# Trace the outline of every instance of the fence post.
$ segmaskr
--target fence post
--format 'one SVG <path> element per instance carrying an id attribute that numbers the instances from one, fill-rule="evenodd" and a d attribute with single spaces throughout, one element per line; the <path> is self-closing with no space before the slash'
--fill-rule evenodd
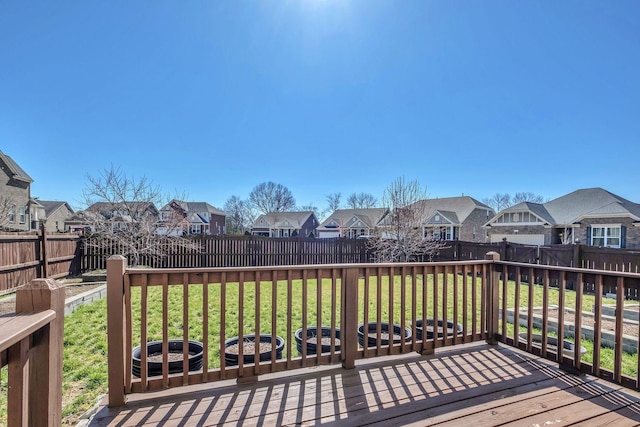
<path id="1" fill-rule="evenodd" d="M 48 310 L 55 310 L 56 316 L 49 325 L 33 335 L 33 344 L 30 350 L 28 398 L 28 417 L 30 425 L 43 426 L 60 426 L 62 419 L 62 381 L 65 287 L 55 280 L 40 278 L 32 281 L 16 291 L 16 313 L 33 313 Z"/>
<path id="2" fill-rule="evenodd" d="M 126 267 L 126 258 L 121 255 L 112 255 L 107 260 L 107 323 L 108 345 L 108 405 L 111 407 L 122 406 L 125 402 L 125 338 L 124 319 L 125 315 L 124 292 L 124 275 Z"/>
<path id="3" fill-rule="evenodd" d="M 581 265 L 581 246 L 578 244 L 573 243 L 573 255 L 572 259 L 573 263 L 572 267 L 577 268 L 582 268 Z"/>
<path id="4" fill-rule="evenodd" d="M 358 344 L 358 279 L 358 268 L 348 268 L 343 270 L 341 287 L 345 290 L 341 310 L 344 314 L 344 325 L 341 325 L 341 350 L 344 354 L 342 362 L 343 369 L 351 369 L 355 368 L 355 362 L 357 354 Z"/>
<path id="5" fill-rule="evenodd" d="M 40 239 L 40 278 L 48 278 L 48 262 L 47 243 L 47 239 L 46 230 L 44 222 L 42 222 L 40 229 L 41 234 Z"/>
<path id="6" fill-rule="evenodd" d="M 496 336 L 498 329 L 499 303 L 499 286 L 500 274 L 497 269 L 495 262 L 500 260 L 500 254 L 496 252 L 488 252 L 485 256 L 485 260 L 495 261 L 489 264 L 488 281 L 485 298 L 487 302 L 486 306 L 487 310 L 487 322 L 488 336 L 487 343 L 491 345 L 495 345 L 498 343 Z"/>

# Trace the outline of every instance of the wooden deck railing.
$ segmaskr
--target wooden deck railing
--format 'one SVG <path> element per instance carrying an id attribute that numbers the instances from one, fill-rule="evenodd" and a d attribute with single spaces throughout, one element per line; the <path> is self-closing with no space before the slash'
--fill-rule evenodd
<path id="1" fill-rule="evenodd" d="M 233 378 L 243 381 L 252 379 L 261 374 L 330 363 L 340 363 L 347 368 L 354 367 L 356 359 L 411 352 L 432 353 L 436 348 L 487 339 L 496 335 L 488 332 L 487 297 L 491 261 L 472 261 L 455 263 L 327 265 L 276 267 L 181 269 L 126 269 L 124 257 L 114 256 L 108 262 L 109 403 L 112 407 L 124 404 L 126 394 Z M 244 345 L 236 345 L 237 365 L 226 350 L 228 344 L 245 342 L 261 335 L 283 338 L 284 346 L 267 345 L 263 361 L 256 364 L 246 358 Z M 169 341 L 180 344 L 181 373 L 171 373 L 169 366 Z M 190 372 L 189 342 L 202 342 L 202 365 Z M 152 372 L 149 364 L 155 351 L 140 343 L 159 342 L 161 370 Z M 437 321 L 454 326 L 451 333 L 438 333 Z M 135 349 L 137 361 L 131 360 Z"/>
<path id="2" fill-rule="evenodd" d="M 0 316 L 0 367 L 8 366 L 7 422 L 9 426 L 60 426 L 62 418 L 62 365 L 64 306 L 64 288 L 52 279 L 37 279 L 16 291 L 16 315 Z"/>
<path id="3" fill-rule="evenodd" d="M 498 261 L 491 266 L 497 277 L 496 281 L 499 297 L 499 310 L 493 313 L 495 322 L 499 323 L 497 339 L 502 342 L 559 362 L 560 367 L 572 371 L 586 373 L 635 389 L 640 388 L 639 340 L 640 330 L 638 319 L 639 310 L 637 301 L 629 301 L 625 307 L 625 295 L 629 289 L 637 294 L 640 283 L 640 274 L 524 264 Z M 602 289 L 614 289 L 616 294 L 608 295 Z M 564 351 L 558 353 L 558 346 L 561 342 Z M 585 290 L 593 290 L 592 295 L 586 295 Z M 603 298 L 609 295 L 608 304 Z M 551 339 L 543 340 L 548 335 Z"/>
<path id="4" fill-rule="evenodd" d="M 638 286 L 640 275 L 634 274 L 501 262 L 497 253 L 488 253 L 485 260 L 434 263 L 327 265 L 187 269 L 127 269 L 124 257 L 112 256 L 108 262 L 109 374 L 109 405 L 123 405 L 127 394 L 235 378 L 242 382 L 263 374 L 329 363 L 341 363 L 346 368 L 353 368 L 357 359 L 411 352 L 432 353 L 441 347 L 486 340 L 490 344 L 505 343 L 559 362 L 562 367 L 596 375 L 638 389 L 638 357 L 623 363 L 623 346 L 628 340 L 623 331 L 622 310 L 625 287 Z M 613 357 L 603 358 L 602 285 L 612 281 L 618 288 L 614 317 Z M 591 353 L 581 354 L 581 347 L 588 343 L 585 320 L 577 314 L 569 316 L 564 310 L 573 307 L 578 313 L 593 305 L 595 313 Z M 536 343 L 536 336 L 573 336 L 576 342 L 572 353 L 560 352 L 546 339 Z M 268 336 L 260 362 L 253 364 L 252 350 L 239 343 L 259 341 L 260 336 Z M 192 367 L 191 342 L 202 343 L 202 362 Z M 585 295 L 583 290 L 592 284 L 596 287 L 596 297 Z M 625 374 L 625 364 L 636 363 L 634 375 Z M 177 372 L 169 364 L 172 357 L 179 359 Z M 637 351 L 638 321 L 633 345 Z M 606 364 L 613 358 L 612 368 Z M 156 358 L 160 367 L 155 371 Z"/>

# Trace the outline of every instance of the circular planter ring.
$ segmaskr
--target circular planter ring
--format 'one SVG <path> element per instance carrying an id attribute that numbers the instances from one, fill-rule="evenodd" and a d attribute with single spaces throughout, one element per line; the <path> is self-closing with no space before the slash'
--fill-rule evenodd
<path id="1" fill-rule="evenodd" d="M 319 335 L 316 326 L 307 326 L 307 332 L 306 355 L 317 354 L 317 344 L 308 341 L 309 338 L 317 337 L 324 338 L 331 338 L 331 327 L 322 326 Z M 294 334 L 299 354 L 302 354 L 302 337 L 303 329 L 299 328 Z M 340 352 L 340 329 L 336 327 L 335 333 L 335 337 L 338 342 L 334 343 L 334 348 L 335 352 Z M 331 345 L 322 343 L 321 346 L 321 353 L 329 353 L 331 350 Z"/>
<path id="2" fill-rule="evenodd" d="M 401 338 L 400 338 L 402 330 L 401 326 L 396 324 L 392 325 L 386 322 L 381 322 L 381 333 L 385 333 L 391 336 L 398 335 L 398 337 L 393 339 L 393 344 L 397 344 L 401 343 Z M 378 347 L 377 330 L 377 322 L 369 322 L 367 326 L 367 347 Z M 365 325 L 361 323 L 358 327 L 358 338 L 361 346 L 365 347 L 364 341 L 365 337 Z M 412 336 L 411 328 L 405 327 L 405 341 L 410 341 Z M 380 341 L 380 345 L 389 345 L 390 342 L 389 338 L 381 337 Z"/>
<path id="3" fill-rule="evenodd" d="M 202 369 L 203 347 L 203 343 L 196 341 L 188 341 L 188 349 L 189 353 L 188 360 L 189 371 L 197 371 Z M 137 377 L 141 377 L 141 346 L 136 346 L 132 352 L 132 374 Z M 162 375 L 162 362 L 147 360 L 147 374 L 149 377 Z M 170 353 L 183 354 L 183 348 L 184 340 L 168 340 L 168 348 Z M 168 361 L 168 374 L 183 373 L 183 361 L 181 357 L 180 360 Z M 147 343 L 147 355 L 153 354 L 162 353 L 162 341 L 152 341 Z"/>
<path id="4" fill-rule="evenodd" d="M 239 355 L 236 353 L 230 352 L 226 350 L 229 346 L 237 345 L 239 337 L 235 336 L 225 341 L 225 366 L 234 366 L 239 364 Z M 281 359 L 285 341 L 282 337 L 277 336 L 275 337 L 276 347 L 276 359 Z M 273 336 L 269 334 L 260 334 L 258 343 L 266 343 L 273 344 Z M 259 362 L 262 362 L 271 360 L 271 350 L 259 353 Z M 243 356 L 243 364 L 254 364 L 254 353 L 248 354 L 244 353 Z M 251 334 L 243 336 L 243 342 L 255 342 L 255 334 Z"/>
<path id="5" fill-rule="evenodd" d="M 456 324 L 452 321 L 447 321 L 447 337 L 454 337 L 454 327 L 456 330 L 458 335 L 462 334 L 463 330 L 463 325 L 459 323 Z M 434 339 L 434 318 L 426 318 L 426 339 Z M 423 340 L 423 332 L 425 328 L 423 328 L 423 319 L 419 319 L 415 321 L 416 329 L 416 340 Z M 438 319 L 437 324 L 438 334 L 438 338 L 444 337 L 443 324 L 443 319 Z"/>
<path id="6" fill-rule="evenodd" d="M 574 343 L 565 339 L 563 342 L 563 355 L 569 357 L 573 357 L 574 353 L 575 345 Z M 547 345 L 548 349 L 555 350 L 557 353 L 558 342 L 558 338 L 549 336 L 547 339 Z M 532 334 L 532 345 L 541 348 L 542 346 L 542 334 Z M 523 332 L 519 334 L 519 343 L 527 343 L 527 332 Z M 581 346 L 580 350 L 580 354 L 584 355 L 587 351 L 585 347 Z"/>

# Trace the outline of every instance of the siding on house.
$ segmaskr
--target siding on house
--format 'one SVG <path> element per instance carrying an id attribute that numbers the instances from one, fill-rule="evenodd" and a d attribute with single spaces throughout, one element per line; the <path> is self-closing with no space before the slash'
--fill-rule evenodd
<path id="1" fill-rule="evenodd" d="M 11 204 L 15 205 L 15 216 L 14 221 L 10 222 L 4 218 L 0 221 L 0 225 L 13 230 L 27 231 L 31 229 L 29 210 L 29 204 L 31 196 L 30 190 L 30 186 L 33 180 L 12 158 L 0 151 L 0 188 L 0 197 L 5 200 L 9 200 Z M 20 217 L 20 209 L 23 208 L 25 213 L 22 221 Z"/>

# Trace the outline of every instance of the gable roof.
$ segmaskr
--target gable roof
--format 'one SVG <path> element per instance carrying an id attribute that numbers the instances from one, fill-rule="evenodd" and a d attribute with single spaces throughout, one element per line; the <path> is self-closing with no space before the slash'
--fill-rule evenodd
<path id="1" fill-rule="evenodd" d="M 445 223 L 458 224 L 460 223 L 456 212 L 443 210 L 437 210 L 429 217 L 428 224 L 441 224 Z M 436 215 L 440 215 L 440 220 L 436 220 Z"/>
<path id="2" fill-rule="evenodd" d="M 206 212 L 210 214 L 217 215 L 226 216 L 225 212 L 218 209 L 206 202 L 189 202 L 181 201 L 174 199 L 162 208 L 163 211 L 170 210 L 172 204 L 176 204 L 186 212 L 184 213 L 204 213 Z"/>
<path id="3" fill-rule="evenodd" d="M 461 196 L 457 197 L 426 199 L 417 202 L 412 205 L 419 205 L 419 208 L 424 210 L 430 221 L 437 210 L 454 224 L 462 224 L 474 210 L 478 208 L 489 212 L 493 214 L 493 209 L 487 205 L 469 196 Z"/>
<path id="4" fill-rule="evenodd" d="M 368 228 L 374 228 L 388 213 L 388 208 L 366 208 L 364 209 L 339 209 L 335 211 L 326 219 L 322 222 L 318 228 L 319 231 L 324 230 L 324 231 L 333 230 L 341 226 L 349 229 L 359 222 L 363 223 Z M 362 228 L 362 226 L 357 226 L 357 228 Z M 335 227 L 331 225 L 336 224 Z"/>
<path id="5" fill-rule="evenodd" d="M 66 205 L 69 212 L 73 214 L 74 211 L 67 202 L 63 201 L 44 201 L 38 199 L 37 202 L 43 207 L 45 211 L 45 216 L 48 218 L 55 212 L 62 207 Z"/>
<path id="6" fill-rule="evenodd" d="M 0 160 L 5 164 L 7 169 L 2 168 L 11 178 L 23 181 L 28 183 L 32 183 L 33 179 L 9 156 L 0 151 Z"/>
<path id="7" fill-rule="evenodd" d="M 492 222 L 503 214 L 507 212 L 523 212 L 528 211 L 532 213 L 539 218 L 546 224 L 554 224 L 555 220 L 546 208 L 544 204 L 529 202 L 522 202 L 505 209 L 504 209 L 497 214 L 488 223 Z"/>
<path id="8" fill-rule="evenodd" d="M 312 215 L 315 219 L 315 215 L 313 211 L 299 211 L 295 212 L 274 212 L 258 216 L 254 222 L 253 228 L 286 228 L 301 229 L 304 224 Z M 265 224 L 260 224 L 261 219 L 267 223 Z"/>
<path id="9" fill-rule="evenodd" d="M 542 219 L 549 225 L 557 226 L 574 224 L 585 218 L 630 217 L 640 222 L 640 205 L 623 198 L 601 188 L 594 188 L 580 189 L 542 204 L 527 202 L 520 203 L 501 211 L 485 225 L 490 225 L 505 212 L 516 212 L 529 211 Z"/>
<path id="10" fill-rule="evenodd" d="M 128 210 L 132 211 L 141 212 L 149 211 L 157 215 L 157 210 L 155 206 L 152 202 L 138 202 L 128 201 L 120 203 L 102 202 L 96 202 L 89 206 L 86 210 L 90 212 L 107 213 L 112 213 L 117 210 L 118 210 L 120 206 L 128 206 Z"/>
<path id="11" fill-rule="evenodd" d="M 601 188 L 590 188 L 577 190 L 564 196 L 558 198 L 544 204 L 547 210 L 558 225 L 569 224 L 577 222 L 586 217 L 597 217 L 630 216 L 636 220 L 640 220 L 640 205 L 625 199 Z"/>

